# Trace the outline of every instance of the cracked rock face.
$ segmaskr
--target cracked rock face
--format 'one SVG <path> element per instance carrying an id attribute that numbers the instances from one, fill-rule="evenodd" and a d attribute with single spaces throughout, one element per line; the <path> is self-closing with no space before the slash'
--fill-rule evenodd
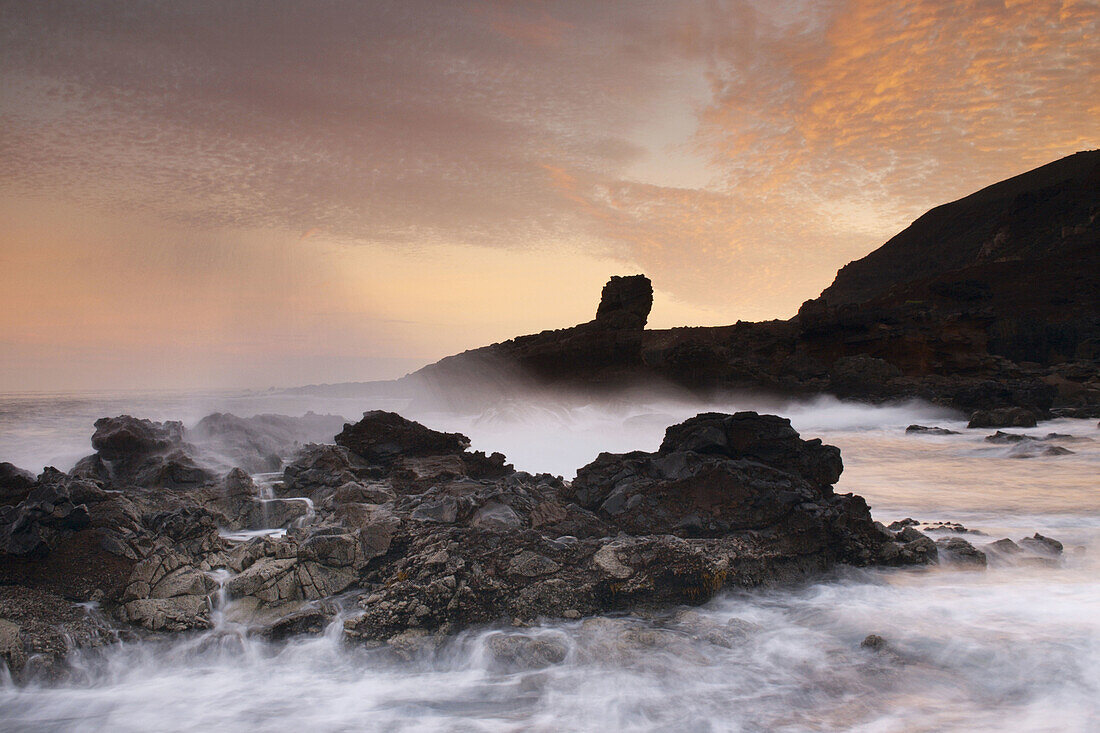
<path id="1" fill-rule="evenodd" d="M 571 489 L 578 504 L 597 513 L 601 518 L 630 533 L 667 532 L 700 537 L 720 537 L 737 530 L 762 529 L 779 523 L 796 511 L 810 511 L 812 506 L 822 510 L 833 501 L 832 484 L 838 480 L 843 467 L 838 450 L 817 440 L 803 441 L 786 419 L 743 411 L 734 415 L 702 414 L 669 428 L 658 453 L 603 454 L 579 471 Z"/>
<path id="2" fill-rule="evenodd" d="M 130 486 L 183 488 L 198 487 L 213 481 L 216 476 L 196 460 L 197 448 L 184 441 L 183 423 L 172 421 L 161 423 L 123 415 L 113 418 L 101 418 L 95 422 L 95 432 L 92 437 L 92 446 L 97 452 L 79 461 L 73 472 L 77 475 L 120 487 Z"/>
<path id="3" fill-rule="evenodd" d="M 832 487 L 843 469 L 838 450 L 815 440 L 803 441 L 784 418 L 740 412 L 735 415 L 705 414 L 669 428 L 657 453 L 604 454 L 580 471 L 572 486 L 544 482 L 517 472 L 504 488 L 498 483 L 445 476 L 422 494 L 398 496 L 393 512 L 405 519 L 391 541 L 401 552 L 390 552 L 365 568 L 359 584 L 374 590 L 359 601 L 364 614 L 345 623 L 352 637 L 385 638 L 412 629 L 449 629 L 505 618 L 570 617 L 638 606 L 703 602 L 727 584 L 754 585 L 798 577 L 836 562 L 906 564 L 934 560 L 936 544 L 922 535 L 904 540 L 872 521 L 861 497 L 834 494 Z"/>

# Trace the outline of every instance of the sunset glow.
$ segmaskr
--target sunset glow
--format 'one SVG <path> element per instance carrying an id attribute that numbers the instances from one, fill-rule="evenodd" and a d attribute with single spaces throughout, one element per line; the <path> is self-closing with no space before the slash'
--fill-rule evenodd
<path id="1" fill-rule="evenodd" d="M 873 249 L 926 210 L 1003 178 L 1100 143 L 1100 4 L 1091 0 L 830 2 L 431 3 L 0 2 L 0 380 L 4 391 L 102 387 L 268 386 L 392 377 L 466 348 L 590 319 L 607 275 L 645 272 L 658 290 L 650 328 L 788 317 L 830 282 L 839 267 Z"/>

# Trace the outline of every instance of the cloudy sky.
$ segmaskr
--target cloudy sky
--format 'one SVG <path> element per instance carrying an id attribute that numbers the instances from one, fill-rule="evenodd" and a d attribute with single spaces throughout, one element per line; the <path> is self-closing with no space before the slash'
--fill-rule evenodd
<path id="1" fill-rule="evenodd" d="M 515 335 L 590 319 L 607 275 L 646 272 L 658 291 L 651 327 L 789 317 L 830 282 L 837 268 L 873 249 L 930 207 L 1072 152 L 1100 146 L 1100 2 L 1093 0 L 842 0 L 559 2 L 376 2 L 0 0 L 0 391 L 286 385 L 394 377 L 445 355 Z"/>

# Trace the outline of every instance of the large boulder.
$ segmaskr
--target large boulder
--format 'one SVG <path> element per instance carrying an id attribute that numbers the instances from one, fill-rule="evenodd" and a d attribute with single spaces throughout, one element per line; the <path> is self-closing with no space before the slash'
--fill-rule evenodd
<path id="1" fill-rule="evenodd" d="M 284 469 L 282 482 L 275 484 L 273 488 L 277 495 L 285 497 L 309 497 L 316 503 L 336 491 L 339 487 L 356 482 L 366 467 L 363 461 L 343 446 L 316 444 L 311 444 L 303 447 L 291 463 Z"/>
<path id="2" fill-rule="evenodd" d="M 670 533 L 701 537 L 719 537 L 735 530 L 762 529 L 777 524 L 799 506 L 825 503 L 832 498 L 832 486 L 843 471 L 839 450 L 815 440 L 803 441 L 787 419 L 749 412 L 732 415 L 705 413 L 669 428 L 658 453 L 602 454 L 592 463 L 580 469 L 571 489 L 577 503 L 631 534 Z"/>
<path id="3" fill-rule="evenodd" d="M 513 471 L 502 454 L 467 450 L 470 444 L 469 438 L 459 433 L 448 433 L 436 431 L 391 412 L 377 410 L 366 413 L 358 423 L 345 425 L 343 431 L 335 437 L 337 445 L 347 450 L 357 459 L 420 490 L 442 479 L 464 477 L 483 479 L 502 478 Z M 359 471 L 358 476 L 379 475 L 377 471 Z"/>
<path id="4" fill-rule="evenodd" d="M 202 486 L 215 480 L 216 475 L 196 461 L 196 448 L 183 440 L 183 424 L 175 421 L 157 422 L 123 415 L 112 418 L 101 418 L 95 422 L 95 430 L 91 441 L 96 453 L 79 461 L 72 472 L 74 476 L 101 480 L 120 486 L 187 488 Z"/>
<path id="5" fill-rule="evenodd" d="M 345 424 L 342 431 L 334 438 L 337 444 L 346 448 L 370 463 L 388 465 L 401 458 L 417 457 L 463 453 L 470 444 L 470 439 L 460 433 L 445 433 L 429 429 L 417 422 L 409 420 L 395 413 L 377 410 L 364 413 L 363 419 L 354 424 Z"/>
<path id="6" fill-rule="evenodd" d="M 640 330 L 644 328 L 653 303 L 653 289 L 650 280 L 643 275 L 612 276 L 603 289 L 595 320 L 597 324 L 614 329 L 623 329 Z"/>
<path id="7" fill-rule="evenodd" d="M 26 498 L 35 482 L 35 476 L 29 471 L 20 468 L 8 462 L 0 462 L 0 505 L 8 505 L 17 504 Z"/>
<path id="8" fill-rule="evenodd" d="M 119 619 L 155 631 L 179 631 L 196 628 L 207 628 L 210 624 L 208 596 L 214 591 L 216 584 L 186 556 L 167 546 L 162 546 L 134 566 L 117 612 Z"/>
<path id="9" fill-rule="evenodd" d="M 729 415 L 718 413 L 703 413 L 682 423 L 669 427 L 658 452 L 663 455 L 685 451 L 718 455 L 733 459 L 747 459 L 792 472 L 812 482 L 823 491 L 839 479 L 843 466 L 839 449 L 822 443 L 820 439 L 803 440 L 791 425 L 789 419 L 747 411 Z"/>
<path id="10" fill-rule="evenodd" d="M 973 413 L 967 426 L 969 428 L 1035 427 L 1037 423 L 1037 416 L 1033 411 L 1020 407 L 1010 407 L 988 410 L 978 410 Z"/>

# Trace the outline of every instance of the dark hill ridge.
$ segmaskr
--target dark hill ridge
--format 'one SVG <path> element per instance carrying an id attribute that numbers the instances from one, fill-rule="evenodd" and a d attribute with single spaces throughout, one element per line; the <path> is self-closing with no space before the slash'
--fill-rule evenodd
<path id="1" fill-rule="evenodd" d="M 822 292 L 821 299 L 833 306 L 865 302 L 889 294 L 891 290 L 956 272 L 997 263 L 1024 262 L 1096 253 L 1099 233 L 1096 224 L 1100 186 L 1100 150 L 1075 154 L 990 186 L 957 201 L 934 208 L 872 253 L 841 268 L 832 284 Z"/>
<path id="2" fill-rule="evenodd" d="M 473 407 L 529 391 L 569 389 L 602 395 L 661 383 L 701 393 L 747 388 L 789 393 L 829 392 L 848 398 L 874 401 L 918 397 L 967 410 L 1022 406 L 1042 416 L 1053 406 L 1073 406 L 1086 415 L 1100 406 L 1100 151 L 1080 152 L 932 210 L 874 252 L 845 266 L 819 298 L 807 301 L 794 319 L 717 327 L 643 330 L 652 302 L 652 287 L 645 276 L 613 277 L 604 289 L 595 320 L 573 327 L 523 336 L 449 357 L 395 382 L 355 386 L 353 392 L 431 400 L 455 407 Z M 347 392 L 352 386 L 333 385 L 323 391 Z"/>
<path id="3" fill-rule="evenodd" d="M 810 330 L 848 320 L 857 311 L 876 312 L 897 321 L 915 322 L 928 313 L 940 319 L 952 318 L 969 330 L 978 329 L 989 355 L 1049 365 L 1100 356 L 1100 151 L 1078 153 L 994 185 L 955 202 L 933 209 L 873 253 L 842 268 L 818 300 L 806 303 L 800 313 Z"/>

